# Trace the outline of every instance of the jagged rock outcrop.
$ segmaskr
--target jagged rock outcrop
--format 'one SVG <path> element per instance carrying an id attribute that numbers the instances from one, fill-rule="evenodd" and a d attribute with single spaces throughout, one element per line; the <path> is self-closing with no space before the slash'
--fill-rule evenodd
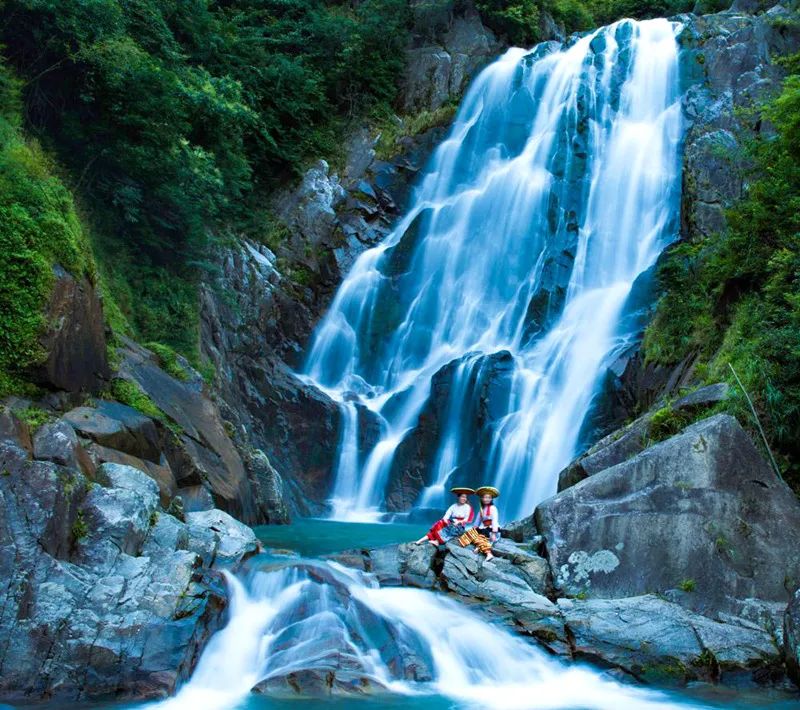
<path id="1" fill-rule="evenodd" d="M 402 105 L 405 113 L 415 113 L 423 110 L 434 111 L 449 101 L 459 98 L 471 76 L 502 51 L 502 45 L 491 31 L 483 25 L 476 9 L 468 2 L 462 13 L 454 13 L 452 6 L 431 8 L 431 4 L 417 0 L 410 5 L 419 30 L 414 38 L 413 45 L 406 51 L 406 65 L 402 86 L 403 90 Z M 436 12 L 439 17 L 431 17 L 431 12 Z"/>
<path id="2" fill-rule="evenodd" d="M 164 450 L 179 488 L 202 485 L 211 493 L 216 505 L 248 523 L 260 522 L 250 482 L 241 457 L 232 441 L 216 404 L 205 394 L 203 379 L 196 373 L 188 374 L 185 382 L 170 375 L 160 368 L 156 358 L 146 349 L 129 342 L 121 351 L 122 361 L 119 368 L 119 376 L 133 383 L 143 391 L 152 401 L 176 426 L 171 430 L 172 436 L 164 432 Z"/>
<path id="3" fill-rule="evenodd" d="M 3 581 L 0 591 L 0 690 L 5 698 L 29 702 L 45 698 L 62 702 L 98 698 L 161 697 L 174 691 L 178 682 L 187 677 L 210 634 L 218 628 L 227 599 L 219 569 L 239 562 L 258 549 L 254 533 L 222 511 L 189 514 L 184 523 L 160 508 L 158 485 L 144 473 L 129 466 L 102 464 L 90 478 L 73 466 L 31 458 L 28 451 L 8 439 L 0 445 L 0 565 Z"/>

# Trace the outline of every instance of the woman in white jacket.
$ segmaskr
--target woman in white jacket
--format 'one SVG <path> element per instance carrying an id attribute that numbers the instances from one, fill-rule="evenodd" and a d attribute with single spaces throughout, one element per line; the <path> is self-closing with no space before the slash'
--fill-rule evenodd
<path id="1" fill-rule="evenodd" d="M 421 544 L 427 540 L 433 545 L 437 546 L 463 534 L 467 526 L 473 522 L 473 510 L 468 501 L 468 496 L 475 493 L 474 489 L 463 487 L 455 487 L 450 490 L 457 496 L 457 501 L 449 507 L 441 519 L 436 522 L 424 536 L 417 540 L 415 544 Z"/>

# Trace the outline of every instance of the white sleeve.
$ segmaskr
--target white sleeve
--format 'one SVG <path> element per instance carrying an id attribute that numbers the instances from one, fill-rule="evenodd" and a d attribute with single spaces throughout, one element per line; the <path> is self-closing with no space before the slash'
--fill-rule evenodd
<path id="1" fill-rule="evenodd" d="M 496 533 L 499 529 L 499 516 L 497 508 L 493 504 L 492 509 L 492 531 Z"/>
<path id="2" fill-rule="evenodd" d="M 447 521 L 449 521 L 451 516 L 453 513 L 456 504 L 452 504 L 447 510 L 442 518 L 442 520 Z"/>

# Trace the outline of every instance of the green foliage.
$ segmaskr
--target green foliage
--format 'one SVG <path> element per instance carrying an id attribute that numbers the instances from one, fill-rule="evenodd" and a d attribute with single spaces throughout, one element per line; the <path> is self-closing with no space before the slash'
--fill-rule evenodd
<path id="1" fill-rule="evenodd" d="M 458 107 L 456 102 L 449 102 L 433 111 L 424 110 L 418 113 L 400 118 L 384 107 L 373 116 L 373 122 L 379 131 L 379 138 L 375 148 L 376 155 L 379 159 L 388 160 L 396 156 L 402 150 L 401 139 L 418 135 L 436 127 L 448 125 L 454 117 Z"/>
<path id="2" fill-rule="evenodd" d="M 89 532 L 88 524 L 86 521 L 82 511 L 79 511 L 76 517 L 71 530 L 73 539 L 75 541 L 81 540 L 88 536 Z"/>
<path id="3" fill-rule="evenodd" d="M 657 442 L 662 441 L 680 432 L 688 423 L 690 419 L 687 413 L 683 411 L 674 409 L 668 404 L 654 412 L 648 424 L 648 435 L 651 442 Z"/>
<path id="4" fill-rule="evenodd" d="M 150 342 L 145 345 L 149 349 L 157 356 L 160 367 L 173 377 L 182 381 L 188 381 L 190 377 L 189 373 L 184 366 L 180 363 L 178 354 L 173 349 L 166 345 L 154 342 Z"/>
<path id="5" fill-rule="evenodd" d="M 0 275 L 0 396 L 23 388 L 27 371 L 42 361 L 44 354 L 38 339 L 45 325 L 43 312 L 54 282 L 53 267 L 56 262 L 75 275 L 93 277 L 93 265 L 89 255 L 88 244 L 70 194 L 56 175 L 52 165 L 36 142 L 25 140 L 20 131 L 21 111 L 18 82 L 4 64 L 0 64 Z"/>
<path id="6" fill-rule="evenodd" d="M 141 389 L 137 384 L 131 381 L 120 378 L 114 378 L 111 383 L 110 394 L 112 398 L 137 410 L 143 414 L 154 419 L 161 420 L 166 416 L 163 413 L 157 406 Z"/>
<path id="7" fill-rule="evenodd" d="M 161 410 L 145 392 L 134 382 L 120 378 L 114 378 L 111 383 L 110 391 L 105 395 L 139 411 L 146 416 L 161 422 L 175 434 L 182 434 L 182 428 Z"/>
<path id="8" fill-rule="evenodd" d="M 699 354 L 707 381 L 728 380 L 733 394 L 724 406 L 743 423 L 752 425 L 752 415 L 727 363 L 734 365 L 752 399 L 771 445 L 776 452 L 790 484 L 800 490 L 800 348 L 800 132 L 800 75 L 788 76 L 780 96 L 763 108 L 764 116 L 776 127 L 777 137 L 760 137 L 747 150 L 754 166 L 746 195 L 728 214 L 728 228 L 725 233 L 690 243 L 682 243 L 671 249 L 659 271 L 664 292 L 653 321 L 646 333 L 644 344 L 647 359 L 660 363 L 676 363 L 692 352 Z"/>
<path id="9" fill-rule="evenodd" d="M 692 11 L 695 5 L 694 0 L 476 0 L 476 5 L 485 24 L 498 34 L 514 44 L 521 46 L 530 46 L 542 40 L 542 21 L 545 15 L 549 15 L 570 34 L 574 32 L 584 32 L 599 26 L 608 24 L 624 18 L 643 19 L 668 16 Z M 726 0 L 704 0 L 703 13 L 720 11 L 727 8 Z"/>
<path id="10" fill-rule="evenodd" d="M 33 432 L 37 429 L 48 422 L 53 421 L 54 417 L 50 412 L 34 405 L 25 408 L 12 411 L 15 417 L 26 424 Z"/>
<path id="11" fill-rule="evenodd" d="M 390 103 L 395 95 L 408 34 L 409 15 L 406 0 L 367 0 L 354 4 L 340 0 L 231 0 L 225 2 L 138 0 L 8 0 L 0 5 L 0 31 L 7 55 L 25 81 L 24 99 L 29 126 L 53 144 L 71 176 L 90 217 L 103 275 L 122 311 L 111 315 L 121 328 L 128 322 L 142 339 L 163 342 L 192 357 L 197 351 L 197 279 L 204 269 L 210 236 L 224 229 L 253 230 L 253 207 L 263 193 L 302 168 L 309 156 L 334 152 L 343 122 L 377 103 Z M 12 213 L 13 231 L 24 232 L 23 217 Z M 0 102 L 14 100 L 5 83 L 0 82 Z M 33 332 L 36 322 L 19 325 Z"/>
<path id="12" fill-rule="evenodd" d="M 476 5 L 485 23 L 498 34 L 507 38 L 513 44 L 524 46 L 532 44 L 539 40 L 540 8 L 536 0 L 476 0 Z"/>
<path id="13" fill-rule="evenodd" d="M 689 593 L 694 592 L 696 588 L 696 583 L 694 579 L 688 578 L 683 580 L 678 584 L 678 588 L 683 591 Z"/>

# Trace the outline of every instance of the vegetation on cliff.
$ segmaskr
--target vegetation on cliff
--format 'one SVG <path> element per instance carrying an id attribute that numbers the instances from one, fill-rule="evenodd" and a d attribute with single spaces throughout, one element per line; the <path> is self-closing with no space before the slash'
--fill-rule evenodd
<path id="1" fill-rule="evenodd" d="M 6 66 L 0 64 L 0 212 L 0 380 L 0 395 L 22 388 L 27 369 L 38 364 L 45 357 L 38 339 L 44 324 L 44 310 L 54 281 L 53 264 L 58 263 L 77 276 L 96 277 L 86 235 L 78 216 L 71 195 L 56 174 L 52 165 L 37 143 L 24 137 L 21 130 L 19 83 Z"/>
<path id="2" fill-rule="evenodd" d="M 196 347 L 196 279 L 201 269 L 213 267 L 204 260 L 211 235 L 224 230 L 257 231 L 262 223 L 258 195 L 301 168 L 308 156 L 333 152 L 340 123 L 374 103 L 394 100 L 407 35 L 406 0 L 368 0 L 355 4 L 317 0 L 229 0 L 225 2 L 133 0 L 9 0 L 0 6 L 0 18 L 5 54 L 24 82 L 23 96 L 27 126 L 63 162 L 91 220 L 94 246 L 119 302 L 141 338 L 165 342 L 192 356 Z"/>
<path id="3" fill-rule="evenodd" d="M 800 56 L 786 62 L 790 71 L 780 95 L 763 108 L 762 117 L 775 127 L 775 135 L 763 134 L 749 144 L 750 171 L 746 196 L 728 213 L 728 230 L 704 239 L 681 242 L 670 249 L 659 270 L 665 292 L 644 340 L 645 354 L 650 361 L 673 364 L 696 352 L 700 360 L 699 374 L 709 381 L 729 380 L 736 395 L 729 405 L 743 422 L 753 422 L 743 394 L 734 379 L 728 364 L 734 367 L 752 398 L 771 445 L 778 454 L 786 479 L 800 491 L 800 279 L 800 72 Z"/>

